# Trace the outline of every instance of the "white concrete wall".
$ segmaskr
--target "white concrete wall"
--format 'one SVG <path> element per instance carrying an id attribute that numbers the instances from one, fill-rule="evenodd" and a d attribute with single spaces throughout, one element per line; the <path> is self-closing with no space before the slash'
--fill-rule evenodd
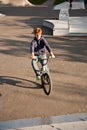
<path id="1" fill-rule="evenodd" d="M 68 35 L 69 31 L 69 29 L 68 20 L 44 20 L 43 24 L 44 26 L 49 28 L 53 30 L 53 35 L 56 36 Z"/>
<path id="2" fill-rule="evenodd" d="M 87 17 L 70 17 L 69 20 L 69 33 L 87 33 Z"/>
<path id="3" fill-rule="evenodd" d="M 47 27 L 52 29 L 53 31 L 53 35 L 59 36 L 74 35 L 72 36 L 76 35 L 81 36 L 81 35 L 83 36 L 87 36 L 87 17 L 69 17 L 69 20 L 45 20 L 44 24 L 43 25 Z"/>

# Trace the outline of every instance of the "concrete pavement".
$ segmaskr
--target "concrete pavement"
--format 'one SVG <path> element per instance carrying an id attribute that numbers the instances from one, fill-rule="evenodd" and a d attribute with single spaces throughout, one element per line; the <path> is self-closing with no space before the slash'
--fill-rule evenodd
<path id="1" fill-rule="evenodd" d="M 19 130 L 87 130 L 87 121 L 83 122 L 81 121 L 77 121 L 79 122 L 64 123 L 60 124 L 46 125 L 39 126 L 35 127 L 30 127 L 29 129 L 29 127 L 21 129 Z"/>
<path id="2" fill-rule="evenodd" d="M 87 113 L 82 113 L 80 114 L 66 115 L 54 117 L 40 118 L 25 119 L 23 120 L 17 120 L 2 122 L 0 122 L 0 130 L 87 130 Z"/>
<path id="3" fill-rule="evenodd" d="M 56 116 L 41 118 L 37 118 L 27 119 L 16 120 L 10 121 L 0 122 L 0 130 L 87 130 L 87 113 L 79 113 L 81 114 L 76 113 L 78 114 L 73 114 L 69 115 L 68 113 L 68 115 Z"/>

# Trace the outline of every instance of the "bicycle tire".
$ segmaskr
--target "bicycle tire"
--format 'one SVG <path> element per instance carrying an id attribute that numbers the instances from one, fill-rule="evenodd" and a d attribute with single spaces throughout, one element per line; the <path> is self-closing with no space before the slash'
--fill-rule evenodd
<path id="1" fill-rule="evenodd" d="M 50 94 L 52 90 L 52 82 L 50 74 L 46 73 L 44 73 L 43 75 L 42 73 L 41 80 L 42 86 L 44 91 L 46 95 L 50 95 Z"/>

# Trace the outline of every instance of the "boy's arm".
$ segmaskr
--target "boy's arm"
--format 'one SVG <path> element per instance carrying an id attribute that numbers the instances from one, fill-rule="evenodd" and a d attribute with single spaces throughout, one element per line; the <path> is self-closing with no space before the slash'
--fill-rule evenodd
<path id="1" fill-rule="evenodd" d="M 36 58 L 34 54 L 34 52 L 31 53 L 31 58 L 34 59 Z"/>
<path id="2" fill-rule="evenodd" d="M 47 41 L 45 40 L 47 39 L 44 39 L 45 45 L 52 58 L 56 58 L 55 57 L 54 53 L 53 53 L 51 48 Z"/>
<path id="3" fill-rule="evenodd" d="M 35 59 L 34 50 L 34 43 L 33 42 L 35 41 L 32 41 L 30 45 L 30 51 L 32 60 L 33 59 Z"/>
<path id="4" fill-rule="evenodd" d="M 43 38 L 43 39 L 45 46 L 49 53 L 51 53 L 51 51 L 52 51 L 50 46 L 45 38 Z"/>

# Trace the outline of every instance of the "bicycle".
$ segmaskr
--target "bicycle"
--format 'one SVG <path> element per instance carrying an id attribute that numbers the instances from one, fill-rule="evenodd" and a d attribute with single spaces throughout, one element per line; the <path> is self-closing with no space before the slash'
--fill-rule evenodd
<path id="1" fill-rule="evenodd" d="M 46 66 L 48 62 L 49 58 L 50 58 L 52 57 L 48 57 L 45 59 L 39 59 L 42 60 L 46 60 L 46 62 L 42 67 L 40 70 L 41 81 L 41 85 L 46 95 L 50 95 L 50 94 L 52 90 L 52 81 L 50 73 L 47 68 Z"/>
<path id="2" fill-rule="evenodd" d="M 48 62 L 49 58 L 52 58 L 50 56 L 46 56 L 48 57 L 44 59 L 40 58 L 39 59 L 40 62 L 44 60 L 47 61 L 41 66 L 40 70 L 41 82 L 41 86 L 43 89 L 46 95 L 50 95 L 50 94 L 52 90 L 52 81 L 50 73 L 48 70 L 48 67 L 46 66 Z"/>

